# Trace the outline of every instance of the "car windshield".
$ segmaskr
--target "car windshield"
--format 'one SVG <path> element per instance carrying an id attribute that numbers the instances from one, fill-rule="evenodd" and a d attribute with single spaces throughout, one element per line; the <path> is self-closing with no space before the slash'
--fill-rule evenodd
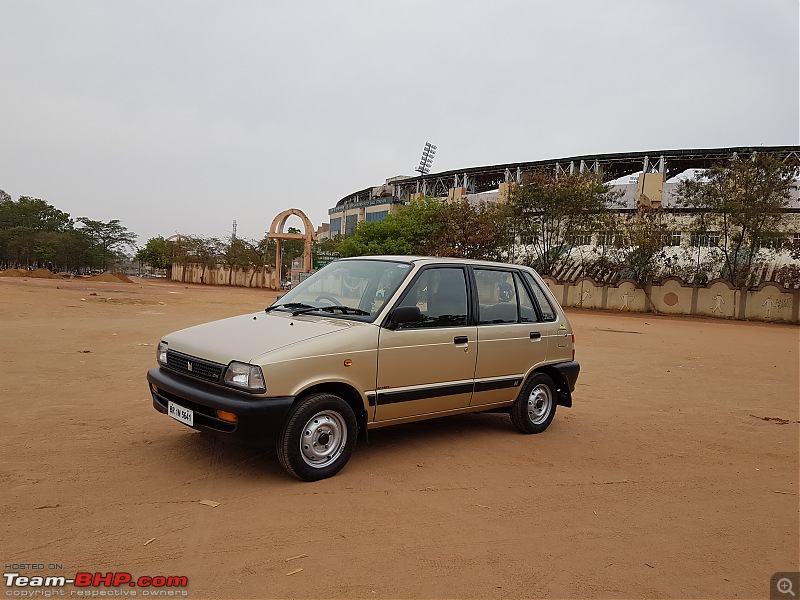
<path id="1" fill-rule="evenodd" d="M 365 321 L 373 321 L 385 304 L 391 297 L 411 270 L 412 264 L 403 262 L 382 260 L 340 260 L 331 263 L 301 282 L 266 311 L 286 311 L 294 314 L 311 313 L 321 313 L 335 317 Z"/>

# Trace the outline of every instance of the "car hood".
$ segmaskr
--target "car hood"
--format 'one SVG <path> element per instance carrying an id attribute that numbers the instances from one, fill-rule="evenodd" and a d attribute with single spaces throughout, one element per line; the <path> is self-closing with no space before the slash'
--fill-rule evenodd
<path id="1" fill-rule="evenodd" d="M 287 346 L 321 336 L 343 331 L 355 326 L 363 326 L 364 323 L 305 315 L 292 316 L 286 313 L 268 313 L 260 312 L 211 322 L 195 326 L 172 333 L 162 338 L 168 345 L 171 350 L 227 365 L 231 361 L 250 362 L 262 355 Z"/>

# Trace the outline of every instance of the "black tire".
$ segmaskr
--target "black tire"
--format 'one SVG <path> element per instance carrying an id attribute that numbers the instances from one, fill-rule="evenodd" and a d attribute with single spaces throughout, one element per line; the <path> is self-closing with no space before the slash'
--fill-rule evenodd
<path id="1" fill-rule="evenodd" d="M 352 408 L 340 397 L 330 394 L 323 393 L 309 396 L 294 405 L 287 416 L 277 440 L 276 449 L 280 463 L 287 472 L 302 481 L 316 481 L 333 476 L 341 470 L 349 460 L 355 447 L 358 431 L 358 424 Z"/>
<path id="2" fill-rule="evenodd" d="M 557 394 L 555 386 L 551 378 L 543 373 L 534 373 L 525 383 L 510 410 L 510 414 L 513 425 L 522 433 L 531 434 L 540 433 L 546 430 L 555 416 Z"/>

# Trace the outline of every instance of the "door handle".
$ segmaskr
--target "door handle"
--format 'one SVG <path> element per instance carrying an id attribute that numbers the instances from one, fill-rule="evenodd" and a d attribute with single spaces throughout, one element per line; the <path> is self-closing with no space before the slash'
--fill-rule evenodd
<path id="1" fill-rule="evenodd" d="M 468 337 L 466 336 L 458 336 L 454 337 L 454 343 L 457 344 L 467 344 L 468 342 Z"/>
<path id="2" fill-rule="evenodd" d="M 539 332 L 530 332 L 530 339 L 533 340 L 537 340 L 541 339 L 541 333 Z"/>

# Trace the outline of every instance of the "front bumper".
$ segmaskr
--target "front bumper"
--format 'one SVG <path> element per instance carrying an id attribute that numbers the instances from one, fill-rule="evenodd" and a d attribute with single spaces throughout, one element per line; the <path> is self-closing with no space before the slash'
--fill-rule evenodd
<path id="1" fill-rule="evenodd" d="M 169 400 L 194 412 L 193 429 L 207 432 L 217 437 L 247 446 L 265 446 L 274 442 L 286 416 L 294 401 L 295 397 L 251 397 L 232 391 L 216 388 L 172 373 L 162 368 L 153 368 L 148 371 L 147 378 L 155 409 L 166 415 Z M 217 418 L 217 408 L 237 415 L 238 419 L 236 423 L 230 423 Z"/>

